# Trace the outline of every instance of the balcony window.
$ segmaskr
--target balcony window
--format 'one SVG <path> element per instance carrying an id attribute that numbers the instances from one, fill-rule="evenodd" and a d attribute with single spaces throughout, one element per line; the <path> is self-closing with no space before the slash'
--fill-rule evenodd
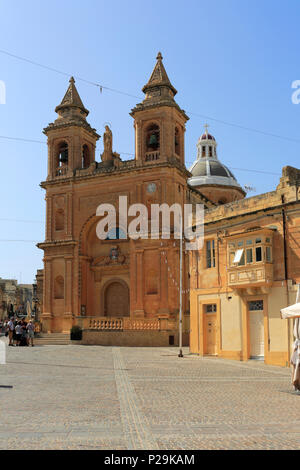
<path id="1" fill-rule="evenodd" d="M 256 262 L 261 262 L 262 260 L 262 247 L 256 247 L 255 250 L 256 258 Z"/>
<path id="2" fill-rule="evenodd" d="M 238 249 L 235 254 L 234 261 L 233 259 L 233 264 L 238 264 L 239 266 L 244 256 L 244 249 Z M 243 263 L 244 265 L 244 262 Z"/>
<path id="3" fill-rule="evenodd" d="M 266 249 L 266 262 L 272 262 L 272 251 L 270 246 L 267 246 Z"/>
<path id="4" fill-rule="evenodd" d="M 250 249 L 247 249 L 246 252 L 246 260 L 247 264 L 251 264 L 253 261 L 253 251 L 250 247 Z"/>
<path id="5" fill-rule="evenodd" d="M 259 263 L 263 262 L 272 263 L 272 239 L 269 237 L 257 237 L 255 238 L 242 240 L 238 240 L 235 242 L 228 242 L 228 252 L 229 266 L 235 267 L 240 266 L 249 265 L 255 263 Z"/>

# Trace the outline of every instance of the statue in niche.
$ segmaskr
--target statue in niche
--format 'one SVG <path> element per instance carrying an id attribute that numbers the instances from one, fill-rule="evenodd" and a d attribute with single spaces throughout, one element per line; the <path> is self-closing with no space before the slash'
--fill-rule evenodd
<path id="1" fill-rule="evenodd" d="M 105 127 L 105 131 L 106 130 L 103 136 L 104 146 L 104 152 L 111 155 L 112 153 L 112 132 L 107 124 Z"/>

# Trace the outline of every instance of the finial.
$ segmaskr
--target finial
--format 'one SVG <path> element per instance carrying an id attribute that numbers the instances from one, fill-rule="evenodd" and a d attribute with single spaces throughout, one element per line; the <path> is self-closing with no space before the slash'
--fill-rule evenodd
<path id="1" fill-rule="evenodd" d="M 206 136 L 208 133 L 208 129 L 209 125 L 207 123 L 204 125 Z"/>
<path id="2" fill-rule="evenodd" d="M 70 83 L 74 84 L 75 82 L 75 80 L 73 76 L 72 76 L 69 81 Z"/>
<path id="3" fill-rule="evenodd" d="M 163 58 L 161 52 L 158 52 L 157 58 L 155 59 L 159 60 L 162 60 Z"/>

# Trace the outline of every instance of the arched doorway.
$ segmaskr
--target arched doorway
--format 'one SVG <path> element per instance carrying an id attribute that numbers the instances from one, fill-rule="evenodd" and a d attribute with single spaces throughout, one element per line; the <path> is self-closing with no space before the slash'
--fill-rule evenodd
<path id="1" fill-rule="evenodd" d="M 107 285 L 104 289 L 104 316 L 113 317 L 120 317 L 129 316 L 130 312 L 129 301 L 129 289 L 127 285 L 124 281 L 118 280 L 114 280 Z"/>

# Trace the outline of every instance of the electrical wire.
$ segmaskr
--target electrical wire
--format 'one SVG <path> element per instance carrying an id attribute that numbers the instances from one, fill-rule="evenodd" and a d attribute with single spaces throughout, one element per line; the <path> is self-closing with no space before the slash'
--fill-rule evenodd
<path id="1" fill-rule="evenodd" d="M 190 111 L 186 111 L 191 115 L 213 121 L 226 125 L 233 127 L 267 136 L 276 138 L 297 143 L 300 143 L 300 139 L 297 139 L 290 137 L 283 136 L 275 133 L 268 132 L 234 123 L 219 119 L 213 117 Z M 72 74 L 57 69 L 23 57 L 0 49 L 0 53 L 4 54 L 8 56 L 28 63 L 50 71 L 66 76 L 70 77 Z M 78 80 L 96 87 L 100 88 L 101 93 L 103 89 L 116 93 L 135 98 L 140 100 L 142 97 L 134 95 L 124 91 L 113 88 L 108 87 L 90 80 L 88 80 L 78 76 L 73 76 Z"/>

